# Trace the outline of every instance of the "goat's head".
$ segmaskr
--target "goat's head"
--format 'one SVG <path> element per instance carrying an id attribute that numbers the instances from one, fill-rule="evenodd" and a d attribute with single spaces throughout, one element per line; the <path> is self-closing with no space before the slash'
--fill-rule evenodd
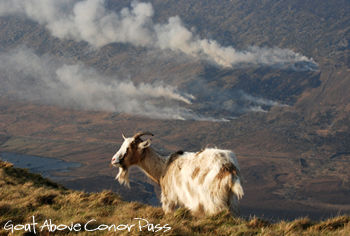
<path id="1" fill-rule="evenodd" d="M 142 132 L 137 134 L 130 138 L 126 138 L 123 134 L 124 141 L 121 147 L 118 151 L 113 157 L 110 164 L 116 167 L 119 167 L 119 172 L 116 178 L 121 184 L 123 183 L 130 187 L 129 182 L 128 170 L 130 166 L 141 162 L 144 157 L 143 153 L 145 148 L 149 147 L 151 143 L 150 139 L 143 141 L 140 137 L 144 135 L 148 135 L 153 136 L 150 132 Z"/>

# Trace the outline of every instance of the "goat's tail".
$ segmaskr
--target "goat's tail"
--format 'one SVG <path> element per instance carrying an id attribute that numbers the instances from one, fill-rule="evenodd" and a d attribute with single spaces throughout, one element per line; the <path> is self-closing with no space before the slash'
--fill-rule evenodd
<path id="1" fill-rule="evenodd" d="M 243 187 L 242 188 L 241 178 L 238 176 L 237 176 L 234 181 L 234 185 L 231 188 L 232 192 L 237 196 L 238 200 L 240 200 L 244 194 Z"/>

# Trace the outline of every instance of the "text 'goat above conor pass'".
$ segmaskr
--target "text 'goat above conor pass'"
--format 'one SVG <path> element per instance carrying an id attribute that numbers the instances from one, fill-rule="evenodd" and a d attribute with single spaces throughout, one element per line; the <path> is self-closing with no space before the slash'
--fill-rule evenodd
<path id="1" fill-rule="evenodd" d="M 150 139 L 143 141 L 140 136 L 147 135 L 154 136 L 147 131 L 137 134 L 130 138 L 126 138 L 123 134 L 124 141 L 119 151 L 113 157 L 111 163 L 114 167 L 119 167 L 119 172 L 116 178 L 122 183 L 130 187 L 129 183 L 128 172 L 130 166 L 135 165 L 139 166 L 150 178 L 160 185 L 162 191 L 161 195 L 161 199 L 163 210 L 167 213 L 174 211 L 177 206 L 188 208 L 193 214 L 201 214 L 212 215 L 229 208 L 234 216 L 239 216 L 240 212 L 238 201 L 244 195 L 242 185 L 243 179 L 235 156 L 233 151 L 210 148 L 205 149 L 198 152 L 186 152 L 180 151 L 168 156 L 162 156 L 149 147 L 151 143 Z"/>

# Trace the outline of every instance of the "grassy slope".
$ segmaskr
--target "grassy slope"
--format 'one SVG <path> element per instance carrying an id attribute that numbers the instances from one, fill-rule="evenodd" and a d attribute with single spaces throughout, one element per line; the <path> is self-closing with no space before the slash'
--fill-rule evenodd
<path id="1" fill-rule="evenodd" d="M 81 227 L 76 227 L 79 234 L 93 235 L 98 234 L 116 234 L 112 231 L 100 230 L 89 232 L 84 230 L 84 225 L 91 220 L 95 220 L 88 224 L 88 229 L 116 225 L 125 228 L 121 225 L 136 225 L 130 228 L 130 233 L 126 230 L 116 231 L 121 234 L 136 235 L 140 234 L 139 224 L 146 226 L 146 219 L 150 225 L 141 229 L 143 233 L 153 234 L 151 225 L 159 227 L 171 227 L 171 229 L 164 233 L 167 228 L 163 228 L 156 234 L 183 235 L 263 235 L 350 235 L 350 216 L 340 216 L 321 222 L 313 222 L 306 218 L 298 219 L 289 223 L 284 221 L 273 223 L 256 218 L 244 219 L 236 219 L 231 217 L 225 212 L 215 216 L 199 218 L 189 215 L 185 209 L 178 209 L 175 214 L 165 215 L 161 209 L 134 202 L 130 203 L 122 201 L 120 197 L 109 191 L 88 194 L 80 191 L 69 190 L 37 174 L 33 174 L 24 169 L 14 167 L 9 163 L 0 161 L 0 235 L 7 235 L 12 230 L 4 230 L 5 225 L 23 225 L 32 223 L 34 217 L 37 224 L 36 231 L 37 235 L 62 234 L 76 234 L 67 229 L 60 231 L 49 232 L 49 227 L 39 228 L 45 225 L 46 220 L 48 225 L 51 218 L 52 224 L 61 224 L 69 226 L 80 223 Z M 25 230 L 14 230 L 14 234 L 23 234 Z M 141 218 L 145 220 L 138 220 L 134 218 Z"/>

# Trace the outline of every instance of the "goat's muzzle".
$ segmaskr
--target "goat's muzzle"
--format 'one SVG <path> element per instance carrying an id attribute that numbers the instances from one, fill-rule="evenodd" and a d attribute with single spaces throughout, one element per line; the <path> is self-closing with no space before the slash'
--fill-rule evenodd
<path id="1" fill-rule="evenodd" d="M 116 157 L 112 158 L 110 165 L 110 169 L 112 166 L 116 167 L 120 167 L 120 163 L 119 158 L 114 158 Z"/>
<path id="2" fill-rule="evenodd" d="M 120 163 L 111 163 L 110 165 L 110 169 L 112 166 L 116 167 L 120 167 L 121 166 Z"/>

